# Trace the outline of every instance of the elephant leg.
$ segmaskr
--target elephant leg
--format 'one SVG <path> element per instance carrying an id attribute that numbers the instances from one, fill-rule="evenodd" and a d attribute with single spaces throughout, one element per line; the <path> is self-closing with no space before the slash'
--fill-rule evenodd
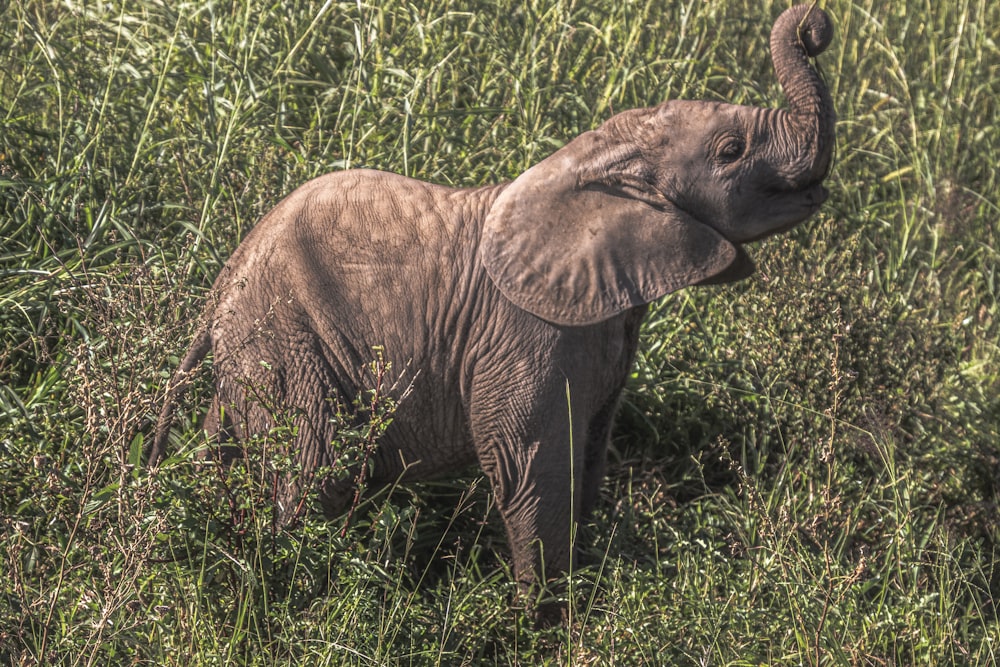
<path id="1" fill-rule="evenodd" d="M 199 454 L 199 458 L 204 459 L 210 458 L 226 466 L 244 453 L 241 447 L 237 444 L 238 438 L 232 418 L 233 409 L 225 407 L 217 393 L 212 399 L 211 406 L 204 420 L 203 429 L 207 434 L 210 444 L 209 448 Z"/>
<path id="2" fill-rule="evenodd" d="M 324 406 L 319 400 L 297 405 L 285 396 L 280 408 L 274 407 L 268 410 L 268 423 L 282 427 L 280 431 L 268 433 L 273 426 L 257 432 L 261 455 L 268 459 L 284 460 L 290 464 L 274 471 L 274 479 L 269 483 L 276 507 L 275 526 L 286 527 L 294 523 L 301 515 L 305 507 L 305 496 L 315 487 L 324 514 L 333 518 L 344 511 L 353 497 L 356 475 L 354 469 L 337 469 L 337 430 L 336 409 Z"/>
<path id="3" fill-rule="evenodd" d="M 614 418 L 618 408 L 620 395 L 620 390 L 612 396 L 592 418 L 588 430 L 582 492 L 581 521 L 586 521 L 596 506 L 600 498 L 600 492 L 606 474 L 607 462 L 607 455 Z"/>
<path id="4" fill-rule="evenodd" d="M 607 454 L 614 422 L 626 384 L 625 380 L 633 364 L 638 346 L 641 323 L 647 309 L 643 307 L 634 309 L 625 319 L 622 339 L 624 343 L 617 370 L 613 373 L 613 377 L 618 378 L 616 385 L 589 421 L 581 514 L 581 521 L 586 521 L 598 503 L 607 468 Z"/>
<path id="5" fill-rule="evenodd" d="M 582 503 L 587 419 L 573 415 L 573 428 L 570 427 L 563 379 L 542 399 L 533 392 L 528 396 L 499 392 L 496 400 L 481 401 L 474 410 L 473 433 L 481 465 L 491 482 L 498 508 L 505 525 L 515 573 L 521 592 L 528 600 L 539 599 L 544 591 L 558 595 L 560 586 L 553 584 L 573 569 L 575 533 Z M 540 624 L 559 622 L 565 605 L 559 602 L 546 601 L 533 607 Z"/>
<path id="6" fill-rule="evenodd" d="M 300 484 L 295 491 L 300 493 L 306 489 L 306 485 L 315 485 L 323 513 L 329 518 L 336 518 L 345 512 L 355 500 L 361 466 L 364 454 L 360 452 L 348 452 L 344 447 L 359 448 L 361 443 L 345 442 L 345 426 L 359 427 L 363 418 L 356 414 L 344 425 L 344 397 L 355 394 L 339 382 L 332 366 L 323 359 L 318 343 L 313 341 L 311 361 L 306 373 L 298 373 L 309 379 L 297 392 L 297 401 L 300 407 L 294 422 L 296 428 L 295 455 L 300 471 Z M 344 453 L 354 453 L 349 457 L 343 457 Z"/>
<path id="7" fill-rule="evenodd" d="M 506 459 L 488 471 L 495 493 L 497 505 L 503 519 L 513 559 L 514 572 L 522 595 L 529 601 L 539 601 L 534 606 L 539 622 L 545 625 L 560 622 L 565 605 L 555 600 L 564 589 L 559 580 L 572 570 L 576 551 L 575 538 L 581 498 L 582 477 L 571 477 L 569 462 L 571 458 L 568 445 L 548 440 L 544 442 L 530 441 L 519 446 L 520 451 L 513 456 L 499 455 L 497 459 Z M 577 455 L 575 469 L 582 471 L 583 455 Z"/>
<path id="8" fill-rule="evenodd" d="M 294 467 L 280 482 L 278 499 L 281 510 L 280 525 L 287 525 L 299 516 L 304 506 L 304 496 L 315 487 L 322 512 L 329 518 L 336 518 L 349 507 L 355 496 L 359 466 L 355 464 L 346 464 L 341 460 L 342 448 L 341 417 L 338 410 L 338 391 L 332 387 L 332 381 L 309 384 L 309 390 L 287 400 L 295 404 L 294 415 L 290 421 L 295 436 L 289 445 Z"/>
<path id="9" fill-rule="evenodd" d="M 321 410 L 318 416 L 311 418 L 300 433 L 300 450 L 304 455 L 303 466 L 308 466 L 312 469 L 319 467 L 327 467 L 327 471 L 316 480 L 319 500 L 324 514 L 330 519 L 337 518 L 350 508 L 357 497 L 361 463 L 345 463 L 339 456 L 342 452 L 338 438 L 336 411 L 332 399 L 326 409 Z M 354 458 L 358 460 L 364 460 L 364 453 L 358 452 Z M 359 444 L 352 443 L 351 447 L 359 447 Z"/>
<path id="10" fill-rule="evenodd" d="M 251 453 L 247 448 L 254 447 L 253 454 L 272 461 L 286 461 L 291 464 L 274 471 L 273 478 L 265 482 L 276 505 L 276 526 L 286 526 L 295 521 L 304 508 L 304 496 L 314 484 L 318 486 L 320 502 L 326 514 L 334 515 L 342 511 L 355 475 L 334 469 L 318 478 L 317 470 L 332 467 L 338 456 L 333 450 L 338 428 L 337 391 L 331 369 L 315 355 L 305 355 L 313 362 L 306 369 L 274 361 L 267 366 L 231 356 L 228 366 L 220 365 L 212 407 L 205 421 L 205 430 L 219 442 L 216 455 L 224 464 Z M 264 358 L 281 359 L 277 352 L 272 352 Z M 293 338 L 283 339 L 290 345 Z"/>

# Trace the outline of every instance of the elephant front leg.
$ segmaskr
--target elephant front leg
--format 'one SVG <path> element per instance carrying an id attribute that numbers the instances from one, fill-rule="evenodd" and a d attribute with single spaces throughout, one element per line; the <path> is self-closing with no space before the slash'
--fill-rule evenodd
<path id="1" fill-rule="evenodd" d="M 489 410 L 489 413 L 503 415 L 499 424 L 489 420 L 479 421 L 477 443 L 480 462 L 492 485 L 497 505 L 504 522 L 520 592 L 531 604 L 540 624 L 558 623 L 564 613 L 565 603 L 558 600 L 563 588 L 559 583 L 573 567 L 576 528 L 583 502 L 583 489 L 586 428 L 570 428 L 568 413 L 549 412 L 526 415 L 517 420 L 518 410 Z"/>
<path id="2" fill-rule="evenodd" d="M 581 511 L 580 520 L 587 521 L 598 503 L 607 468 L 607 452 L 610 441 L 611 432 L 614 416 L 618 408 L 620 389 L 602 407 L 592 418 L 589 425 L 585 458 L 585 468 L 583 478 Z"/>

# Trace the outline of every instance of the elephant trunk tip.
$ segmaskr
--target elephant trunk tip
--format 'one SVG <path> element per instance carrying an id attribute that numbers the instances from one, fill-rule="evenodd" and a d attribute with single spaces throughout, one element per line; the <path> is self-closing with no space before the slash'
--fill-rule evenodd
<path id="1" fill-rule="evenodd" d="M 790 35 L 801 44 L 808 57 L 815 57 L 825 51 L 832 41 L 834 34 L 833 24 L 828 14 L 822 9 L 812 4 L 801 4 L 793 7 L 785 11 L 775 23 L 772 32 L 772 38 L 782 39 Z"/>
<path id="2" fill-rule="evenodd" d="M 809 57 L 815 57 L 826 50 L 832 41 L 834 33 L 833 23 L 826 12 L 817 7 L 813 7 L 800 24 L 799 29 L 799 35 Z"/>

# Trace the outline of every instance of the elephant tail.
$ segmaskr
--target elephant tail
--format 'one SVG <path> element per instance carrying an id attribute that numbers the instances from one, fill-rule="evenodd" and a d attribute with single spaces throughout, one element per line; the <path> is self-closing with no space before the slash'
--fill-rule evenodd
<path id="1" fill-rule="evenodd" d="M 192 370 L 199 365 L 211 347 L 211 337 L 208 326 L 203 326 L 196 336 L 185 356 L 169 381 L 163 405 L 158 418 L 154 440 L 147 459 L 147 466 L 153 467 L 159 464 L 165 456 L 167 441 L 176 403 L 190 384 Z"/>

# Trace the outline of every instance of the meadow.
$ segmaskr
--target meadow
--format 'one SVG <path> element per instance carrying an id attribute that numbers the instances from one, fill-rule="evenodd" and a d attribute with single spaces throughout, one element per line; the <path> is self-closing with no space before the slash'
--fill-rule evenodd
<path id="1" fill-rule="evenodd" d="M 515 593 L 504 537 L 486 482 L 476 470 L 371 494 L 347 517 L 325 521 L 312 506 L 295 530 L 275 531 L 266 481 L 274 464 L 261 448 L 230 470 L 198 464 L 211 373 L 205 368 L 176 419 L 171 455 L 154 475 L 141 466 L 167 379 L 183 354 L 220 266 L 259 217 L 299 184 L 324 172 L 365 166 L 459 187 L 507 180 L 616 112 L 679 97 L 773 106 L 783 104 L 766 49 L 771 23 L 789 3 L 744 0 L 306 1 L 13 0 L 0 2 L 0 557 L 0 658 L 10 664 L 300 665 L 995 665 L 1000 647 L 1000 310 L 1000 31 L 1000 3 L 983 0 L 830 0 L 822 4 L 836 22 L 835 43 L 817 59 L 838 111 L 836 158 L 823 211 L 792 232 L 751 247 L 759 272 L 740 284 L 688 289 L 661 300 L 651 311 L 617 426 L 603 500 L 585 534 L 587 565 L 569 576 L 572 616 L 565 627 L 535 630 Z M 378 421 L 343 435 L 345 443 L 365 443 L 385 425 Z"/>

